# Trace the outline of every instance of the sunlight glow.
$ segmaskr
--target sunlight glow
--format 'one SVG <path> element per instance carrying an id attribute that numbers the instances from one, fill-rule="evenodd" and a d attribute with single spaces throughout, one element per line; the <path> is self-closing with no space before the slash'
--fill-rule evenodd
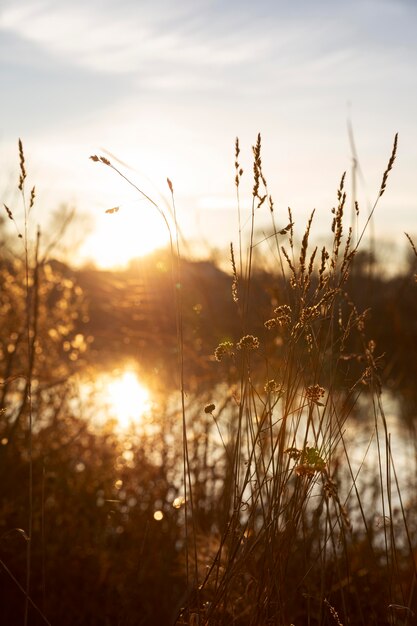
<path id="1" fill-rule="evenodd" d="M 107 389 L 108 400 L 110 409 L 122 428 L 126 428 L 131 424 L 139 421 L 150 407 L 150 399 L 149 394 L 146 388 L 140 384 L 136 375 L 133 371 L 125 371 L 121 376 L 117 377 L 108 384 Z"/>
<path id="2" fill-rule="evenodd" d="M 166 246 L 169 240 L 169 234 L 162 218 L 157 211 L 147 210 L 142 207 L 135 207 L 129 210 L 121 207 L 119 211 L 113 214 L 105 214 L 100 216 L 94 233 L 86 242 L 86 247 L 90 256 L 99 267 L 106 269 L 127 264 L 131 259 L 143 256 L 152 252 L 156 249 Z"/>

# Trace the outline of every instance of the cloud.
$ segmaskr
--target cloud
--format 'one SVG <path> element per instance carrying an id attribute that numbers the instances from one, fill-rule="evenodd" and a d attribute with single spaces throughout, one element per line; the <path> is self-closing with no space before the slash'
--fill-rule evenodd
<path id="1" fill-rule="evenodd" d="M 212 25 L 204 22 L 197 13 L 178 9 L 182 4 L 177 2 L 175 14 L 170 13 L 174 18 L 171 22 L 165 13 L 145 11 L 140 4 L 133 8 L 126 3 L 119 4 L 104 12 L 97 3 L 57 2 L 49 2 L 9 4 L 3 11 L 1 22 L 2 30 L 36 44 L 51 55 L 58 56 L 66 62 L 103 73 L 130 73 L 164 64 L 171 66 L 187 64 L 192 67 L 211 66 L 231 66 L 263 56 L 268 53 L 268 44 L 261 40 L 242 39 L 241 34 L 233 31 L 231 22 L 226 28 L 226 32 L 212 31 Z"/>
<path id="2" fill-rule="evenodd" d="M 1 25 L 3 30 L 14 34 L 24 40 L 37 44 L 39 48 L 53 56 L 58 56 L 67 63 L 92 69 L 96 71 L 118 72 L 129 71 L 131 67 L 129 35 L 118 21 L 118 17 L 100 14 L 94 5 L 69 5 L 59 2 L 49 4 L 43 3 L 11 6 L 3 12 Z M 142 31 L 135 33 L 139 40 L 145 40 L 149 35 L 142 26 Z"/>
<path id="3" fill-rule="evenodd" d="M 402 11 L 398 11 L 391 0 L 376 4 L 376 0 L 364 2 L 354 0 L 346 6 L 326 0 L 314 3 L 302 0 L 291 3 L 268 0 L 255 4 L 247 0 L 224 2 L 201 0 L 197 3 L 190 0 L 158 0 L 152 3 L 123 0 L 116 3 L 105 0 L 91 0 L 87 3 L 75 0 L 70 4 L 61 0 L 4 0 L 0 29 L 11 38 L 31 45 L 30 54 L 22 55 L 22 44 L 19 53 L 20 63 L 36 69 L 61 66 L 66 75 L 71 68 L 109 80 L 108 87 L 115 101 L 129 93 L 195 93 L 217 93 L 219 97 L 229 97 L 232 92 L 245 97 L 260 97 L 299 86 L 322 85 L 358 78 L 367 73 L 367 62 L 373 68 L 387 59 L 397 60 L 395 53 L 407 40 L 407 50 L 416 49 L 413 21 L 407 22 L 407 4 L 402 3 Z M 117 93 L 111 82 L 114 77 L 125 77 L 125 83 L 115 85 L 121 92 Z M 403 55 L 403 62 L 413 62 Z M 403 30 L 401 39 L 398 32 L 401 26 Z"/>

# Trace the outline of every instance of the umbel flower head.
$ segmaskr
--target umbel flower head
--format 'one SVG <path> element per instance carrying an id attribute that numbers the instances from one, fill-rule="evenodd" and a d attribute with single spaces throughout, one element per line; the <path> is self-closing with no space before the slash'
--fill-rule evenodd
<path id="1" fill-rule="evenodd" d="M 234 350 L 233 352 L 234 346 L 233 342 L 228 341 L 224 341 L 219 344 L 215 350 L 214 354 L 215 358 L 217 361 L 221 361 L 225 355 L 233 356 L 234 352 Z"/>
<path id="2" fill-rule="evenodd" d="M 325 393 L 325 389 L 319 385 L 315 384 L 310 386 L 306 389 L 306 396 L 309 401 L 315 404 L 320 405 L 320 400 L 324 397 Z"/>
<path id="3" fill-rule="evenodd" d="M 259 339 L 256 337 L 252 335 L 245 335 L 245 336 L 241 338 L 237 344 L 237 348 L 241 350 L 255 350 L 259 348 Z"/>
<path id="4" fill-rule="evenodd" d="M 285 328 L 289 326 L 291 322 L 291 317 L 292 313 L 290 305 L 282 305 L 274 309 L 274 314 L 277 316 L 266 321 L 265 320 L 264 326 L 269 330 L 275 327 Z"/>
<path id="5" fill-rule="evenodd" d="M 268 380 L 264 387 L 265 392 L 270 393 L 278 392 L 282 390 L 281 385 L 274 379 Z"/>
<path id="6" fill-rule="evenodd" d="M 302 476 L 311 477 L 315 474 L 325 472 L 326 468 L 326 463 L 324 459 L 317 448 L 308 446 L 303 449 L 298 449 L 293 447 L 285 450 L 285 452 L 292 459 L 298 462 L 294 469 L 297 476 Z"/>

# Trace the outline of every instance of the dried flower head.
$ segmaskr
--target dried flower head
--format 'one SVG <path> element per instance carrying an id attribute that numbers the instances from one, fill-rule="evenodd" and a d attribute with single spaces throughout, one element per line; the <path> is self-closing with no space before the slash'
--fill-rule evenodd
<path id="1" fill-rule="evenodd" d="M 3 204 L 9 219 L 14 223 L 18 236 L 21 240 L 23 238 L 21 233 L 20 233 L 16 222 L 13 215 L 12 211 L 4 204 Z"/>
<path id="2" fill-rule="evenodd" d="M 324 472 L 326 468 L 326 462 L 322 457 L 317 449 L 313 447 L 306 446 L 301 452 L 299 456 L 299 465 L 296 466 L 295 469 L 296 474 L 300 476 L 312 476 L 316 473 Z"/>
<path id="3" fill-rule="evenodd" d="M 303 476 L 310 477 L 314 476 L 316 470 L 312 467 L 306 464 L 300 464 L 295 467 L 295 472 L 298 476 L 302 477 Z"/>
<path id="4" fill-rule="evenodd" d="M 236 187 L 239 187 L 240 179 L 241 178 L 243 173 L 243 169 L 240 167 L 239 160 L 240 149 L 239 144 L 239 140 L 240 139 L 236 138 L 235 143 L 235 169 L 236 173 L 235 178 L 235 183 Z"/>
<path id="5" fill-rule="evenodd" d="M 398 142 L 398 133 L 395 133 L 394 141 L 391 156 L 386 169 L 384 173 L 380 189 L 379 196 L 380 198 L 386 190 L 386 185 L 389 173 L 392 169 L 396 157 Z"/>
<path id="6" fill-rule="evenodd" d="M 106 165 L 111 166 L 110 160 L 103 156 L 92 155 L 88 158 L 93 161 L 96 162 L 100 162 Z"/>
<path id="7" fill-rule="evenodd" d="M 366 310 L 365 312 L 358 316 L 357 319 L 357 325 L 358 331 L 363 332 L 365 328 Z"/>
<path id="8" fill-rule="evenodd" d="M 279 324 L 278 319 L 274 318 L 273 318 L 264 322 L 264 326 L 269 330 L 270 330 L 273 328 L 278 326 Z"/>
<path id="9" fill-rule="evenodd" d="M 325 604 L 328 608 L 332 617 L 335 622 L 337 626 L 343 626 L 338 613 L 336 610 L 330 603 L 327 599 L 323 599 Z"/>
<path id="10" fill-rule="evenodd" d="M 207 414 L 211 414 L 215 409 L 215 404 L 211 403 L 205 406 L 204 411 Z"/>
<path id="11" fill-rule="evenodd" d="M 292 448 L 287 448 L 284 452 L 289 455 L 289 457 L 293 460 L 298 460 L 300 457 L 302 453 L 302 450 L 300 450 L 294 447 L 290 447 Z"/>
<path id="12" fill-rule="evenodd" d="M 20 171 L 19 183 L 18 187 L 20 191 L 23 191 L 23 188 L 26 177 L 27 176 L 25 168 L 25 160 L 23 146 L 21 139 L 19 137 L 18 144 L 19 151 Z"/>
<path id="13" fill-rule="evenodd" d="M 309 401 L 315 404 L 320 405 L 321 405 L 321 399 L 324 397 L 325 393 L 325 389 L 319 385 L 315 384 L 310 386 L 306 389 L 306 396 Z"/>
<path id="14" fill-rule="evenodd" d="M 277 316 L 277 320 L 280 326 L 283 327 L 288 326 L 291 322 L 291 315 L 292 311 L 290 306 L 288 305 L 281 305 L 274 309 L 275 316 L 276 315 Z"/>
<path id="15" fill-rule="evenodd" d="M 214 354 L 215 358 L 217 361 L 221 361 L 225 355 L 227 355 L 232 356 L 234 353 L 233 348 L 234 350 L 234 345 L 232 342 L 228 341 L 224 341 L 219 344 L 215 350 Z"/>
<path id="16" fill-rule="evenodd" d="M 36 190 L 34 185 L 31 190 L 29 204 L 29 211 L 34 205 L 36 194 Z"/>
<path id="17" fill-rule="evenodd" d="M 259 339 L 256 337 L 252 335 L 246 335 L 240 339 L 237 345 L 237 348 L 243 350 L 243 349 L 250 350 L 255 350 L 259 348 Z"/>
<path id="18" fill-rule="evenodd" d="M 281 385 L 274 379 L 268 380 L 264 387 L 265 392 L 270 393 L 272 393 L 281 391 Z"/>
<path id="19" fill-rule="evenodd" d="M 320 317 L 321 313 L 320 308 L 320 303 L 313 306 L 305 306 L 300 313 L 300 325 L 302 326 Z"/>
<path id="20" fill-rule="evenodd" d="M 14 218 L 12 212 L 4 203 L 3 205 L 4 207 L 10 220 L 12 220 L 13 222 Z"/>

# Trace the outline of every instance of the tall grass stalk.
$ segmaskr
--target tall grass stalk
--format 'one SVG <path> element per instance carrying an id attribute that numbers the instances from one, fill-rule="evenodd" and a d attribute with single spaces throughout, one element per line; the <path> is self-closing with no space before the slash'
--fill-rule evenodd
<path id="1" fill-rule="evenodd" d="M 175 237 L 175 243 L 168 217 L 160 206 L 144 192 L 129 178 L 113 165 L 109 159 L 103 156 L 94 155 L 89 158 L 95 162 L 99 162 L 109 167 L 120 176 L 153 206 L 161 216 L 168 231 L 170 248 L 172 284 L 174 296 L 176 321 L 179 380 L 179 386 L 181 402 L 182 428 L 183 452 L 183 478 L 184 500 L 184 515 L 186 563 L 186 574 L 187 588 L 199 588 L 198 579 L 196 533 L 192 486 L 191 479 L 190 460 L 188 442 L 185 397 L 184 364 L 184 343 L 182 309 L 182 289 L 181 266 L 180 235 L 180 229 L 178 224 L 173 184 L 168 177 L 167 182 L 171 197 Z M 190 546 L 194 554 L 193 558 L 194 564 L 193 582 L 191 586 L 189 562 L 190 564 Z M 190 534 L 189 518 L 194 532 Z"/>
<path id="2" fill-rule="evenodd" d="M 26 177 L 25 160 L 22 142 L 19 138 L 18 145 L 19 149 L 20 177 L 18 187 L 21 193 L 24 212 L 24 254 L 25 270 L 26 304 L 27 361 L 26 386 L 22 407 L 28 402 L 28 451 L 29 457 L 28 528 L 26 575 L 26 591 L 24 621 L 25 626 L 27 626 L 28 618 L 31 576 L 32 537 L 33 523 L 33 419 L 32 392 L 32 375 L 34 363 L 34 347 L 36 339 L 37 309 L 37 297 L 38 257 L 40 233 L 38 229 L 36 245 L 33 284 L 31 289 L 29 282 L 30 267 L 29 254 L 28 220 L 30 211 L 33 207 L 35 195 L 35 188 L 32 189 L 29 206 L 27 205 L 25 191 L 25 183 Z"/>
<path id="3" fill-rule="evenodd" d="M 26 175 L 23 147 L 19 142 L 20 172 L 19 188 L 24 208 L 24 229 L 21 234 L 10 208 L 5 209 L 23 243 L 22 255 L 4 257 L 0 275 L 2 322 L 0 404 L 0 464 L 10 479 L 2 482 L 0 531 L 1 567 L 6 576 L 0 612 L 29 626 L 34 620 L 69 625 L 86 621 L 117 623 L 260 626 L 272 625 L 413 625 L 417 611 L 415 545 L 417 525 L 414 493 L 406 493 L 384 394 L 387 369 L 384 365 L 376 308 L 373 321 L 361 286 L 369 284 L 358 247 L 370 222 L 360 232 L 345 219 L 349 203 L 346 175 L 341 177 L 330 219 L 330 241 L 320 249 L 313 244 L 314 211 L 299 234 L 291 209 L 283 214 L 274 205 L 263 170 L 260 135 L 252 149 L 254 161 L 251 202 L 243 207 L 239 141 L 235 142 L 235 179 L 238 219 L 238 246 L 230 245 L 230 277 L 211 265 L 189 263 L 182 249 L 173 184 L 167 180 L 172 199 L 165 211 L 104 157 L 91 157 L 121 176 L 158 211 L 169 232 L 171 275 L 162 280 L 157 268 L 152 275 L 159 309 L 147 303 L 128 327 L 128 312 L 143 294 L 143 283 L 130 275 L 58 268 L 45 262 L 39 231 L 31 244 L 29 224 L 36 191 L 25 193 Z M 161 371 L 162 404 L 125 436 L 107 424 L 94 430 L 74 404 L 78 392 L 61 382 L 90 363 L 77 361 L 83 341 L 78 277 L 98 282 L 97 276 L 105 282 L 106 344 L 113 331 L 109 319 L 123 324 L 124 340 L 151 335 L 150 370 L 163 359 L 164 348 L 174 376 L 175 401 Z M 384 193 L 396 153 L 396 138 L 373 211 Z M 403 306 L 400 328 L 389 345 L 405 334 L 413 304 Z M 256 218 L 263 210 L 269 214 L 272 231 L 258 234 Z M 405 339 L 399 370 L 404 377 L 412 350 Z M 388 328 L 398 292 L 394 291 L 382 319 Z M 125 276 L 123 314 L 116 310 Z M 412 376 L 400 390 L 406 395 L 413 384 Z M 268 260 L 259 256 L 264 242 L 268 247 Z M 111 364 L 119 348 L 107 348 Z M 167 308 L 173 306 L 175 315 L 165 321 Z M 164 323 L 158 324 L 156 313 L 164 314 Z M 25 551 L 12 541 L 26 541 Z M 135 320 L 145 321 L 136 334 Z M 147 326 L 145 313 L 156 318 Z M 201 284 L 193 291 L 197 271 Z M 391 281 L 377 283 L 392 290 Z M 355 217 L 359 224 L 359 208 L 355 202 Z"/>
<path id="4" fill-rule="evenodd" d="M 239 164 L 239 141 L 234 145 L 239 229 L 239 272 L 231 246 L 232 295 L 242 316 L 240 341 L 220 343 L 214 356 L 237 375 L 238 394 L 235 410 L 230 411 L 231 436 L 227 439 L 212 405 L 211 412 L 225 448 L 223 490 L 219 493 L 226 515 L 225 523 L 218 526 L 219 541 L 201 585 L 201 603 L 180 614 L 177 624 L 203 623 L 213 625 L 230 623 L 255 625 L 296 623 L 297 596 L 305 597 L 303 613 L 311 624 L 332 618 L 335 623 L 368 623 L 357 572 L 352 563 L 355 540 L 366 541 L 376 565 L 380 558 L 381 546 L 375 543 L 368 506 L 363 496 L 364 460 L 354 469 L 346 434 L 353 408 L 365 395 L 371 399 L 377 455 L 380 502 L 383 519 L 392 521 L 383 527 L 383 552 L 386 563 L 387 613 L 401 606 L 410 617 L 415 583 L 407 590 L 401 579 L 403 553 L 393 532 L 394 500 L 402 499 L 391 452 L 391 437 L 382 405 L 379 361 L 373 340 L 365 336 L 365 312 L 358 312 L 348 293 L 348 281 L 359 246 L 386 186 L 397 153 L 397 137 L 374 204 L 355 242 L 352 227 L 344 232 L 346 198 L 345 175 L 341 178 L 331 224 L 333 240 L 329 249 L 309 248 L 314 211 L 309 219 L 298 252 L 294 240 L 294 221 L 289 209 L 287 226 L 277 229 L 274 207 L 262 169 L 260 134 L 253 149 L 254 171 L 247 254 L 243 252 L 239 191 L 242 175 Z M 265 320 L 266 337 L 250 335 L 249 314 L 256 305 L 251 296 L 256 232 L 255 213 L 267 200 L 269 205 L 281 281 L 277 281 L 270 319 Z M 343 386 L 351 360 L 365 364 L 356 379 Z M 348 482 L 340 477 L 343 464 L 347 469 Z M 402 523 L 408 535 L 406 514 L 402 508 Z M 244 300 L 240 304 L 236 285 Z M 412 559 L 411 542 L 408 557 Z M 356 354 L 348 353 L 355 346 Z"/>

